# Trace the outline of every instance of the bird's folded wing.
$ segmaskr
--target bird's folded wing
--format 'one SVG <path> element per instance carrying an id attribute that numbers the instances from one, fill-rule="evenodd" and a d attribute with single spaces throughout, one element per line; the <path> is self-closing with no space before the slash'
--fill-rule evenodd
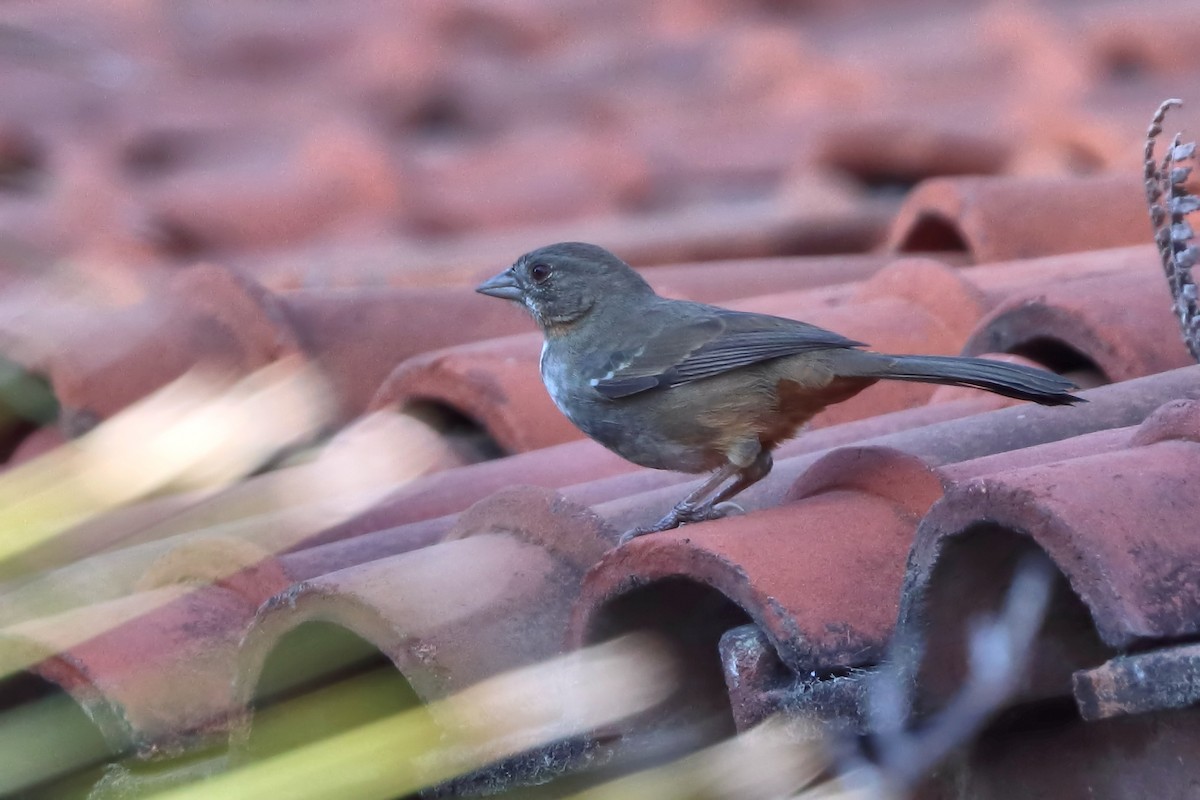
<path id="1" fill-rule="evenodd" d="M 593 387 L 605 397 L 616 399 L 659 388 L 670 388 L 706 378 L 775 358 L 817 350 L 854 348 L 863 344 L 829 331 L 804 323 L 778 317 L 712 308 L 711 312 L 679 320 L 666 315 L 651 327 L 651 333 L 633 353 L 615 353 L 606 365 L 603 374 L 592 380 Z"/>

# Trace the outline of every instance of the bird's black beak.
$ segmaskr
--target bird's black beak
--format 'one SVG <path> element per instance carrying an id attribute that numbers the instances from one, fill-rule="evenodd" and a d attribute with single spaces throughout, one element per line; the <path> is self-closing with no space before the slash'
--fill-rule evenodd
<path id="1" fill-rule="evenodd" d="M 482 294 L 508 300 L 519 301 L 523 300 L 523 293 L 511 268 L 489 279 L 476 287 L 476 291 Z"/>

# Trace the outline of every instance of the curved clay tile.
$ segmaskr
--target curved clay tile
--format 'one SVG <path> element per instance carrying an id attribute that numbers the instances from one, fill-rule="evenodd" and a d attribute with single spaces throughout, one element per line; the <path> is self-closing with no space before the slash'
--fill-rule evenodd
<path id="1" fill-rule="evenodd" d="M 223 743 L 232 706 L 231 678 L 239 641 L 257 606 L 229 590 L 211 586 L 199 589 L 177 585 L 125 596 L 5 628 L 0 634 L 0 658 L 7 674 L 35 676 L 82 708 L 102 737 L 108 751 L 105 760 L 129 756 L 141 758 Z M 0 685 L 0 694 L 15 687 L 11 677 Z"/>
<path id="2" fill-rule="evenodd" d="M 161 231 L 165 248 L 184 258 L 271 247 L 309 240 L 351 222 L 381 221 L 396 216 L 402 202 L 397 171 L 391 164 L 385 141 L 361 125 L 338 121 L 325 125 L 291 144 L 292 150 L 282 159 L 272 150 L 280 144 L 277 136 L 268 148 L 219 169 L 190 167 L 170 174 L 170 180 L 145 184 L 136 192 L 151 220 L 149 224 Z"/>
<path id="3" fill-rule="evenodd" d="M 521 312 L 476 293 L 470 288 L 420 288 L 366 287 L 358 288 L 293 291 L 279 294 L 277 298 L 306 353 L 318 364 L 340 400 L 342 419 L 349 419 L 363 412 L 383 381 L 399 363 L 420 353 L 472 341 L 518 333 L 528 329 L 528 321 Z"/>
<path id="4" fill-rule="evenodd" d="M 1138 244 L 1146 241 L 1146 217 L 1140 177 L 1131 174 L 1090 178 L 1029 177 L 972 177 L 932 179 L 918 186 L 907 197 L 895 219 L 889 237 L 889 248 L 896 252 L 959 251 L 968 253 L 977 263 L 1035 257 L 1067 252 Z"/>
<path id="5" fill-rule="evenodd" d="M 868 185 L 911 185 L 917 181 L 947 175 L 988 175 L 1003 171 L 1014 150 L 1013 131 L 1001 131 L 998 126 L 980 126 L 976 121 L 966 125 L 959 113 L 939 114 L 939 109 L 925 109 L 919 114 L 891 109 L 877 113 L 867 112 L 817 120 L 811 158 L 823 167 L 845 172 Z"/>
<path id="6" fill-rule="evenodd" d="M 642 274 L 658 293 L 670 297 L 718 304 L 733 298 L 745 298 L 836 286 L 866 279 L 895 260 L 893 256 L 881 254 L 844 254 L 846 255 L 774 257 L 739 259 L 664 265 L 644 268 Z"/>
<path id="7" fill-rule="evenodd" d="M 206 363 L 244 375 L 284 356 L 301 353 L 301 347 L 274 296 L 238 273 L 211 265 L 199 265 L 180 272 L 136 307 L 103 309 L 43 308 L 37 311 L 45 323 L 36 339 L 29 336 L 29 320 L 18 314 L 0 323 L 0 341 L 7 356 L 28 371 L 46 377 L 61 407 L 60 424 L 68 435 L 78 434 L 196 366 Z"/>
<path id="8" fill-rule="evenodd" d="M 1127 426 L 1139 423 L 1167 397 L 1197 394 L 1194 367 L 1088 392 L 1089 403 L 1062 412 L 1026 404 L 866 440 L 859 444 L 780 460 L 771 476 L 739 498 L 747 514 L 639 538 L 605 555 L 587 576 L 573 612 L 572 641 L 580 644 L 602 634 L 652 623 L 656 608 L 671 608 L 696 594 L 720 610 L 721 626 L 714 627 L 702 614 L 680 617 L 675 635 L 685 642 L 700 639 L 713 648 L 730 629 L 752 621 L 762 634 L 740 638 L 742 651 L 727 641 L 727 669 L 740 669 L 742 656 L 760 665 L 761 685 L 726 671 L 725 682 L 740 681 L 733 713 L 742 722 L 760 719 L 763 709 L 786 701 L 794 706 L 817 679 L 844 677 L 846 669 L 869 664 L 879 657 L 901 600 L 906 558 L 918 521 L 946 487 L 969 486 L 976 475 L 1001 476 L 1065 458 L 1101 459 L 1123 453 L 1131 432 Z M 652 522 L 688 489 L 684 484 L 608 502 L 596 508 L 617 530 Z M 835 717 L 849 703 L 832 684 L 824 684 L 812 710 Z M 720 690 L 708 682 L 705 696 L 712 700 Z M 768 641 L 770 652 L 755 649 L 754 641 Z"/>
<path id="9" fill-rule="evenodd" d="M 1151 441 L 1136 433 L 1129 448 L 1000 474 L 969 482 L 951 494 L 925 519 L 906 588 L 913 609 L 921 603 L 919 595 L 928 592 L 941 555 L 954 536 L 966 536 L 979 519 L 1025 534 L 1050 554 L 1091 612 L 1100 635 L 1110 647 L 1128 649 L 1150 640 L 1177 639 L 1194 635 L 1200 619 L 1188 609 L 1200 605 L 1200 595 L 1192 597 L 1194 586 L 1178 573 L 1178 565 L 1194 561 L 1186 480 L 1199 456 L 1191 420 L 1172 436 L 1161 431 L 1161 421 L 1152 417 L 1145 424 L 1156 431 Z M 1189 401 L 1191 414 L 1196 414 L 1196 401 Z"/>
<path id="10" fill-rule="evenodd" d="M 1027 356 L 1060 371 L 1083 370 L 1095 373 L 1091 380 L 1120 381 L 1181 367 L 1193 362 L 1179 335 L 1167 287 L 1161 277 L 1140 270 L 1132 274 L 1117 273 L 1040 287 L 1035 291 L 1018 291 L 986 317 L 967 341 L 963 351 L 971 355 L 986 352 L 1009 352 Z"/>
<path id="11" fill-rule="evenodd" d="M 256 724 L 262 715 L 266 689 L 288 666 L 273 656 L 315 630 L 348 633 L 368 644 L 373 659 L 406 683 L 418 701 L 429 702 L 506 670 L 538 662 L 562 652 L 569 605 L 584 571 L 617 537 L 597 515 L 546 490 L 518 487 L 481 502 L 462 517 L 446 541 L 405 554 L 378 559 L 302 581 L 263 606 L 243 642 L 235 688 L 237 707 L 257 710 L 242 721 L 233 736 L 235 753 L 252 754 L 257 746 Z"/>
<path id="12" fill-rule="evenodd" d="M 542 340 L 540 333 L 526 333 L 428 353 L 409 360 L 398 366 L 381 386 L 371 403 L 371 410 L 394 408 L 402 410 L 413 404 L 447 407 L 480 427 L 505 452 L 521 452 L 576 439 L 582 436 L 556 408 L 542 385 L 538 369 Z"/>

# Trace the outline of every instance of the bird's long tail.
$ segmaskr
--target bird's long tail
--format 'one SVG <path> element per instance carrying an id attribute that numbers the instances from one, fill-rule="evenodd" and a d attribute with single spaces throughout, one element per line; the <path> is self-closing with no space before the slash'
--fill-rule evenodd
<path id="1" fill-rule="evenodd" d="M 855 350 L 840 352 L 836 370 L 839 375 L 849 377 L 866 377 L 973 387 L 1010 397 L 1046 405 L 1067 405 L 1084 401 L 1069 392 L 1077 386 L 1058 375 L 1041 369 L 998 361 L 970 357 L 909 355 L 891 355 Z"/>

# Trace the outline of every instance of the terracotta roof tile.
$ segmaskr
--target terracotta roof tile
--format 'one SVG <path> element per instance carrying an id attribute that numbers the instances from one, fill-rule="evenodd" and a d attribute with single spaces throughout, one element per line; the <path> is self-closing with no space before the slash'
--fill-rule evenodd
<path id="1" fill-rule="evenodd" d="M 523 253 L 549 242 L 578 240 L 604 242 L 635 266 L 827 253 L 860 253 L 882 242 L 892 209 L 873 204 L 852 203 L 836 198 L 790 203 L 787 198 L 740 202 L 710 201 L 672 210 L 590 218 L 565 224 L 547 225 L 449 238 L 369 238 L 347 242 L 324 243 L 278 254 L 237 257 L 236 263 L 269 287 L 310 288 L 398 283 L 409 286 L 472 285 L 491 275 Z"/>
<path id="2" fill-rule="evenodd" d="M 956 114 L 929 113 L 926 109 L 920 114 L 905 113 L 901 108 L 883 112 L 866 111 L 835 121 L 820 117 L 813 120 L 813 161 L 845 172 L 880 192 L 901 190 L 924 179 L 952 175 L 985 175 L 1003 172 L 1015 148 L 1013 136 L 998 125 L 984 128 L 975 124 L 964 124 L 964 119 Z"/>
<path id="3" fill-rule="evenodd" d="M 1198 620 L 1190 610 L 1189 580 L 1178 572 L 1178 564 L 1188 562 L 1187 510 L 1180 502 L 1162 503 L 1162 495 L 1189 472 L 1185 467 L 1193 450 L 1187 430 L 1180 439 L 1161 436 L 1162 422 L 1152 422 L 1160 437 L 1145 445 L 1135 436 L 1133 443 L 1140 446 L 997 474 L 969 482 L 952 493 L 923 521 L 923 531 L 916 547 L 905 598 L 915 607 L 921 602 L 951 536 L 967 531 L 981 520 L 1026 534 L 1055 559 L 1089 609 L 1101 636 L 1109 646 L 1126 650 L 1144 641 L 1187 637 Z M 1111 483 L 1115 490 L 1097 497 L 1094 486 Z"/>
<path id="4" fill-rule="evenodd" d="M 925 182 L 909 194 L 894 221 L 889 238 L 889 247 L 898 252 L 939 250 L 966 251 L 978 262 L 1028 258 L 1082 250 L 1138 244 L 1145 241 L 1146 217 L 1140 178 L 1133 174 L 1073 179 L 1037 177 L 939 178 Z"/>
<path id="5" fill-rule="evenodd" d="M 5 665 L 29 664 L 31 673 L 60 688 L 79 704 L 102 734 L 111 756 L 137 755 L 142 758 L 182 753 L 187 749 L 221 743 L 231 706 L 230 668 L 235 659 L 241 634 L 256 607 L 227 589 L 171 586 L 134 594 L 6 628 L 0 635 L 0 647 Z"/>
<path id="6" fill-rule="evenodd" d="M 1184 366 L 1192 361 L 1179 335 L 1168 292 L 1164 286 L 1148 282 L 1145 274 L 1118 274 L 1081 280 L 1028 292 L 1017 292 L 985 319 L 963 348 L 968 353 L 1003 351 L 1027 355 L 1063 370 L 1099 373 L 1081 380 L 1121 380 Z"/>
<path id="7" fill-rule="evenodd" d="M 46 376 L 62 409 L 60 423 L 66 433 L 74 436 L 202 362 L 244 374 L 301 348 L 289 329 L 279 322 L 281 314 L 273 297 L 259 286 L 233 272 L 212 265 L 200 265 L 178 274 L 136 306 L 126 308 L 51 304 L 31 310 L 11 306 L 6 308 L 3 321 L 6 355 L 29 372 Z"/>
<path id="8" fill-rule="evenodd" d="M 1195 644 L 1184 644 L 1164 647 L 1145 652 L 1119 655 L 1099 666 L 1077 672 L 1073 677 L 1074 693 L 1084 720 L 1092 721 L 1193 707 L 1200 699 L 1196 696 L 1193 677 L 1197 668 Z"/>
<path id="9" fill-rule="evenodd" d="M 1138 423 L 1161 403 L 1179 397 L 1191 396 L 1190 378 L 1195 368 L 1185 368 L 1096 389 L 1085 395 L 1090 402 L 1065 415 L 1054 409 L 1022 405 L 985 414 L 946 421 L 909 431 L 891 433 L 862 441 L 910 451 L 915 445 L 922 455 L 942 461 L 981 457 L 991 452 L 1018 448 L 1102 429 Z M 652 522 L 685 492 L 692 478 L 684 482 L 657 489 L 644 495 L 628 496 L 600 508 L 617 528 L 626 529 Z M 739 504 L 749 509 L 776 505 L 782 500 L 791 484 L 812 462 L 813 456 L 778 459 L 771 475 L 739 497 Z M 949 404 L 939 404 L 929 410 L 934 414 L 946 413 L 940 410 Z"/>
<path id="10" fill-rule="evenodd" d="M 522 316 L 475 293 L 473 289 L 441 288 L 431 289 L 374 287 L 370 288 L 310 290 L 281 293 L 277 300 L 306 354 L 315 359 L 341 399 L 344 420 L 360 415 L 391 370 L 407 357 L 454 344 L 524 331 L 527 323 Z"/>
<path id="11" fill-rule="evenodd" d="M 972 486 L 971 477 L 986 473 L 998 479 L 1062 458 L 1101 460 L 1123 454 L 1132 432 L 1127 426 L 1141 422 L 1162 400 L 1192 391 L 1193 367 L 1098 389 L 1087 394 L 1091 402 L 1067 416 L 1026 405 L 866 440 L 858 445 L 779 460 L 772 475 L 744 495 L 748 515 L 686 527 L 662 536 L 644 537 L 605 556 L 587 577 L 573 615 L 572 634 L 576 643 L 653 621 L 652 609 L 692 586 L 711 587 L 722 601 L 754 621 L 763 636 L 743 632 L 724 646 L 729 670 L 740 670 L 746 658 L 759 665 L 742 680 L 729 672 L 734 717 L 745 725 L 761 719 L 767 711 L 784 707 L 837 717 L 856 707 L 860 686 L 838 683 L 845 668 L 875 663 L 899 610 L 918 605 L 919 594 L 911 588 L 914 572 L 905 577 L 905 557 L 926 509 L 949 487 Z M 675 486 L 596 507 L 616 528 L 652 521 L 686 489 Z M 842 519 L 874 513 L 891 522 L 856 527 L 856 536 L 847 536 Z M 700 626 L 710 647 L 734 624 L 716 631 L 697 618 L 675 624 Z M 846 585 L 835 563 L 871 564 L 850 572 L 859 579 Z M 808 704 L 806 699 L 815 679 L 832 678 Z M 965 496 L 966 488 L 950 488 L 950 497 Z M 799 563 L 791 556 L 799 546 L 806 556 Z M 949 502 L 937 505 L 925 525 Z"/>
<path id="12" fill-rule="evenodd" d="M 428 353 L 404 362 L 384 382 L 371 403 L 371 409 L 403 408 L 413 404 L 431 404 L 448 407 L 479 424 L 502 449 L 509 452 L 523 452 L 579 438 L 580 434 L 556 409 L 541 384 L 537 366 L 541 348 L 541 335 L 527 333 Z"/>
<path id="13" fill-rule="evenodd" d="M 984 792 L 1012 769 L 1020 774 L 1008 783 L 1033 797 L 1086 784 L 1100 787 L 1100 797 L 1156 774 L 1166 788 L 1186 779 L 1186 774 L 1154 755 L 1119 762 L 1123 777 L 1107 772 L 1110 735 L 1126 741 L 1172 741 L 1185 717 L 1155 716 L 1154 712 L 1189 707 L 1190 652 L 1174 643 L 1188 638 L 1195 623 L 1187 569 L 1190 526 L 1184 495 L 1172 490 L 1166 503 L 1163 492 L 1181 480 L 1194 447 L 1195 399 L 1167 403 L 1136 429 L 1128 429 L 1123 445 L 1090 453 L 1084 448 L 1062 460 L 998 470 L 966 481 L 947 492 L 921 523 L 910 559 L 897 626 L 921 644 L 921 670 L 912 674 L 923 708 L 941 707 L 962 679 L 962 620 L 996 602 L 1000 585 L 1022 551 L 1045 551 L 1061 571 L 1051 610 L 1036 643 L 1030 675 L 1021 685 L 1009 725 L 991 729 L 943 779 Z M 1040 768 L 1021 773 L 1035 742 L 1067 754 L 1053 777 Z M 1044 714 L 1038 735 L 1021 734 L 1021 718 Z M 1072 711 L 1052 711 L 1062 701 L 1076 700 L 1083 720 Z M 1096 492 L 1095 487 L 1113 484 L 1119 491 Z M 1115 717 L 1112 725 L 1086 723 Z"/>
<path id="14" fill-rule="evenodd" d="M 393 660 L 422 696 L 430 699 L 508 667 L 530 662 L 555 652 L 559 643 L 553 639 L 554 618 L 563 616 L 562 604 L 554 601 L 563 568 L 541 549 L 505 534 L 493 534 L 427 547 L 408 554 L 375 560 L 297 584 L 285 597 L 263 609 L 243 649 L 249 668 L 243 673 L 241 693 L 250 700 L 263 662 L 282 635 L 311 619 L 327 620 L 365 636 Z M 508 582 L 489 581 L 484 577 L 501 569 L 514 577 Z M 529 614 L 545 615 L 542 625 L 532 624 Z M 479 646 L 480 636 L 496 637 L 488 647 Z M 424 656 L 412 646 L 423 642 L 428 652 Z"/>
<path id="15" fill-rule="evenodd" d="M 392 663 L 420 700 L 431 701 L 503 671 L 547 658 L 561 651 L 569 605 L 583 572 L 617 537 L 595 514 L 545 490 L 515 488 L 483 502 L 462 517 L 445 541 L 404 555 L 379 558 L 300 582 L 261 609 L 242 644 L 235 690 L 239 709 L 270 707 L 266 686 L 287 678 L 288 667 L 272 660 L 272 654 L 315 627 L 337 626 L 359 637 Z M 255 717 L 247 717 L 234 732 L 234 748 L 255 749 Z M 320 637 L 311 645 L 320 651 Z"/>
<path id="16" fill-rule="evenodd" d="M 164 247 L 184 257 L 217 254 L 234 250 L 257 249 L 312 238 L 368 216 L 383 219 L 397 214 L 400 204 L 399 176 L 389 163 L 389 156 L 383 143 L 367 131 L 338 123 L 316 129 L 294 144 L 294 149 L 285 160 L 267 151 L 249 162 L 219 170 L 208 164 L 190 171 L 173 171 L 168 180 L 154 181 L 137 192 L 152 224 L 165 236 Z"/>
<path id="17" fill-rule="evenodd" d="M 580 434 L 556 409 L 542 386 L 537 367 L 541 346 L 541 334 L 525 334 L 423 354 L 400 365 L 382 386 L 371 403 L 371 409 L 428 405 L 446 406 L 483 426 L 490 438 L 507 452 L 524 452 L 580 438 Z M 890 298 L 842 309 L 812 309 L 804 314 L 806 321 L 834 329 L 854 337 L 869 339 L 877 349 L 901 352 L 955 352 L 967 331 L 953 332 L 927 308 Z M 824 412 L 812 424 L 821 426 L 914 406 L 927 401 L 934 389 L 918 385 L 882 384 L 848 402 Z M 762 305 L 777 305 L 782 298 L 771 298 Z M 747 309 L 760 304 L 736 303 L 737 308 Z"/>
<path id="18" fill-rule="evenodd" d="M 1182 796 L 1195 783 L 1196 627 L 1200 622 L 1189 488 L 1200 422 L 1200 389 L 1163 284 L 1136 169 L 1153 105 L 1200 83 L 1195 2 L 986 4 L 742 4 L 696 0 L 560 8 L 547 0 L 363 5 L 355 16 L 329 6 L 248 6 L 230 14 L 197 4 L 127 8 L 61 1 L 13 6 L 0 48 L 9 79 L 0 83 L 0 352 L 27 374 L 45 378 L 62 409 L 58 419 L 3 424 L 4 477 L 204 361 L 242 374 L 290 355 L 322 369 L 338 407 L 328 435 L 357 436 L 364 411 L 390 409 L 437 432 L 430 473 L 329 515 L 304 498 L 283 508 L 265 501 L 280 476 L 276 463 L 218 494 L 167 495 L 90 520 L 29 554 L 0 587 L 1 706 L 52 701 L 72 708 L 97 798 L 183 780 L 430 700 L 507 669 L 645 625 L 663 634 L 688 664 L 681 691 L 662 708 L 618 729 L 611 771 L 627 770 L 658 732 L 686 730 L 682 750 L 785 711 L 800 736 L 819 736 L 824 724 L 864 733 L 866 696 L 892 634 L 916 648 L 903 678 L 920 715 L 939 711 L 962 683 L 965 621 L 997 606 L 1021 553 L 1048 552 L 1060 571 L 1030 674 L 1001 718 L 922 788 L 922 797 Z M 597 241 L 629 260 L 664 294 L 804 319 L 892 351 L 986 354 L 1045 365 L 1088 387 L 1084 406 L 1052 410 L 958 389 L 882 384 L 821 416 L 811 430 L 779 449 L 773 474 L 738 498 L 746 513 L 616 545 L 618 532 L 655 520 L 695 482 L 695 476 L 639 469 L 586 440 L 553 409 L 536 373 L 541 339 L 518 310 L 473 294 L 473 285 L 533 247 L 561 240 Z M 578 768 L 595 740 L 560 742 L 463 779 L 441 792 L 486 792 Z M 277 719 L 287 696 L 333 689 L 322 665 L 386 688 L 368 708 L 347 702 L 334 720 Z M 1188 107 L 1167 128 L 1194 129 Z"/>

